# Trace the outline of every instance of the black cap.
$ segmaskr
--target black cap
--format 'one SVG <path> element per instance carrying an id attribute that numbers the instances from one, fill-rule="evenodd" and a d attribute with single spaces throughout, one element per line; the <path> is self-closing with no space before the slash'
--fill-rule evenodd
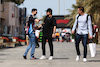
<path id="1" fill-rule="evenodd" d="M 48 12 L 52 12 L 52 10 L 53 9 L 49 8 L 45 11 Z"/>

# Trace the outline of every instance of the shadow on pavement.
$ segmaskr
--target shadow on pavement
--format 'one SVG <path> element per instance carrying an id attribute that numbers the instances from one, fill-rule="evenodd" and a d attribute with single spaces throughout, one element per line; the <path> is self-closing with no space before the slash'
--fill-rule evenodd
<path id="1" fill-rule="evenodd" d="M 100 62 L 100 60 L 88 60 L 88 62 Z"/>
<path id="2" fill-rule="evenodd" d="M 70 58 L 52 58 L 55 60 L 65 60 Z"/>
<path id="3" fill-rule="evenodd" d="M 53 60 L 65 60 L 70 58 L 53 58 Z M 39 60 L 41 58 L 36 58 L 36 60 Z M 48 58 L 47 57 L 47 59 L 48 59 Z"/>
<path id="4" fill-rule="evenodd" d="M 0 56 L 3 56 L 8 55 L 10 54 L 0 54 Z"/>
<path id="5" fill-rule="evenodd" d="M 3 61 L 0 61 L 0 63 L 3 63 Z"/>

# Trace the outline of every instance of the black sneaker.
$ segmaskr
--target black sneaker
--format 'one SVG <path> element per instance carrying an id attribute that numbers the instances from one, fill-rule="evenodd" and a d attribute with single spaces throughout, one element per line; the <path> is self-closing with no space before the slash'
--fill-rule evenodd
<path id="1" fill-rule="evenodd" d="M 23 58 L 26 59 L 27 59 L 27 57 L 23 55 Z"/>

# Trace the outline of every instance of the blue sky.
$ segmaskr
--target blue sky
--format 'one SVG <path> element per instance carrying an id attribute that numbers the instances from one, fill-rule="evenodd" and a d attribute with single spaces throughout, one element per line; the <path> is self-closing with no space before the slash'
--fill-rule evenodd
<path id="1" fill-rule="evenodd" d="M 33 8 L 37 8 L 38 9 L 38 13 L 37 16 L 40 17 L 44 16 L 46 14 L 45 10 L 48 8 L 52 8 L 53 12 L 53 15 L 58 15 L 58 0 L 25 0 L 24 3 L 19 6 L 19 7 L 23 7 L 21 8 L 26 7 L 27 9 L 27 13 L 30 14 L 31 12 L 32 7 Z M 60 0 L 60 15 L 64 15 L 69 14 L 68 10 L 65 9 L 72 9 L 72 4 L 75 4 L 76 2 L 76 0 Z"/>

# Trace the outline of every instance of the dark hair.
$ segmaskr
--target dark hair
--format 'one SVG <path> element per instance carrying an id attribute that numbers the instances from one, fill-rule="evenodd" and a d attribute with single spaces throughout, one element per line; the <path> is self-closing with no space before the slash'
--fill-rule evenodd
<path id="1" fill-rule="evenodd" d="M 82 10 L 83 13 L 84 11 L 84 7 L 80 6 L 78 7 L 81 11 Z"/>
<path id="2" fill-rule="evenodd" d="M 32 12 L 35 11 L 36 11 L 38 10 L 34 8 L 33 10 L 32 8 Z"/>
<path id="3" fill-rule="evenodd" d="M 46 12 L 51 12 L 51 16 L 52 14 L 52 9 L 50 8 L 48 8 Z"/>

